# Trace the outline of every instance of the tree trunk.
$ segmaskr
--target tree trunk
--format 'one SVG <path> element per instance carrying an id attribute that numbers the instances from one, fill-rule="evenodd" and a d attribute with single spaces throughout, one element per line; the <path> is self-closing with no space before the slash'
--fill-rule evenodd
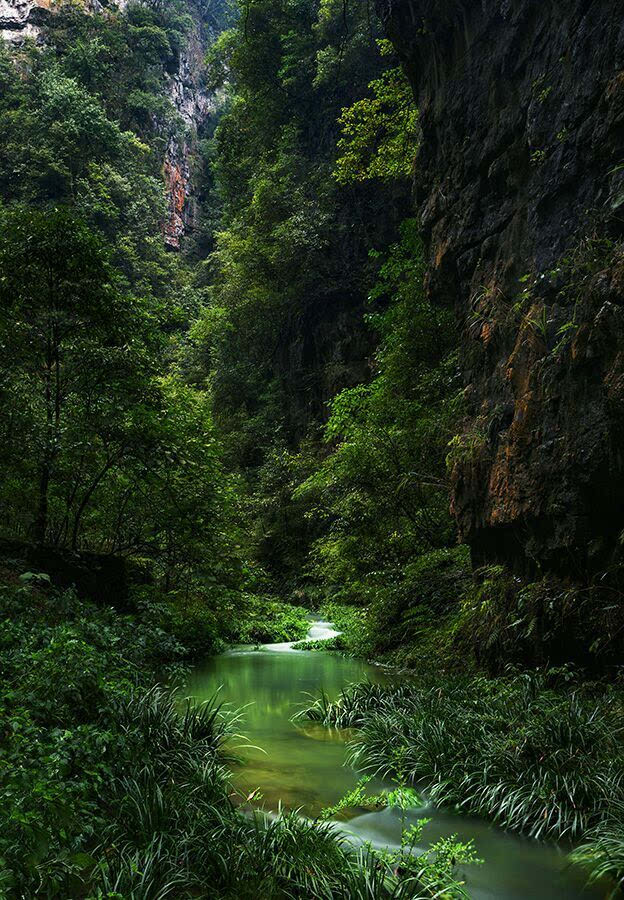
<path id="1" fill-rule="evenodd" d="M 52 394 L 52 371 L 53 363 L 52 342 L 50 334 L 47 339 L 46 358 L 44 376 L 44 395 L 46 414 L 46 429 L 39 476 L 39 485 L 37 511 L 33 525 L 33 535 L 36 545 L 43 545 L 45 541 L 48 523 L 48 498 L 51 475 L 53 447 L 53 426 L 54 420 Z"/>
<path id="2" fill-rule="evenodd" d="M 40 472 L 39 485 L 39 491 L 37 511 L 33 526 L 33 534 L 34 540 L 37 545 L 43 545 L 45 542 L 48 520 L 48 496 L 50 480 L 50 469 L 49 460 L 46 458 L 42 463 Z"/>
<path id="3" fill-rule="evenodd" d="M 75 516 L 72 533 L 71 546 L 73 550 L 77 550 L 81 519 L 95 491 L 106 475 L 113 467 L 118 457 L 121 457 L 122 451 L 117 456 L 108 460 L 101 470 L 94 479 L 82 498 Z"/>

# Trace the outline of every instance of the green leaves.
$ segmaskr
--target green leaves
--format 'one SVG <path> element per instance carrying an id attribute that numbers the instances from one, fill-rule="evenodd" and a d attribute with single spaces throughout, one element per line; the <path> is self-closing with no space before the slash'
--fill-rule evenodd
<path id="1" fill-rule="evenodd" d="M 337 144 L 340 155 L 337 160 L 334 175 L 339 183 L 345 185 L 356 182 L 377 179 L 391 181 L 409 177 L 413 169 L 419 139 L 418 112 L 415 106 L 411 88 L 401 68 L 392 68 L 368 85 L 372 96 L 359 100 L 350 107 L 343 109 L 339 121 L 343 135 Z"/>
<path id="2" fill-rule="evenodd" d="M 424 298 L 422 288 L 423 267 L 422 250 L 415 220 L 407 220 L 401 224 L 401 239 L 382 259 L 377 282 L 370 293 L 369 322 L 379 338 L 371 381 L 338 393 L 331 402 L 325 437 L 333 449 L 307 481 L 296 490 L 295 498 L 308 501 L 315 517 L 323 516 L 329 526 L 311 549 L 310 572 L 324 583 L 333 598 L 362 604 L 382 595 L 390 603 L 385 589 L 406 580 L 405 570 L 418 555 L 453 540 L 444 463 L 446 444 L 453 433 L 456 410 L 451 398 L 456 390 L 454 351 L 456 332 L 452 311 L 435 306 Z"/>

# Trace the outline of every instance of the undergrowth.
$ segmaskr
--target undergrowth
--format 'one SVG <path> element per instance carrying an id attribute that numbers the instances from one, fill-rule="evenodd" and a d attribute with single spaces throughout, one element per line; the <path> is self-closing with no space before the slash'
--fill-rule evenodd
<path id="1" fill-rule="evenodd" d="M 294 810 L 272 818 L 244 807 L 238 810 L 228 772 L 237 717 L 220 707 L 215 698 L 204 705 L 183 704 L 177 692 L 153 683 L 155 678 L 177 668 L 187 651 L 147 610 L 129 617 L 81 601 L 72 592 L 58 593 L 44 580 L 34 580 L 0 590 L 0 897 L 100 900 L 161 900 L 166 897 L 260 898 L 319 898 L 352 900 L 454 896 L 449 868 L 434 882 L 414 870 L 396 871 L 391 860 L 366 850 L 356 852 L 329 822 L 303 820 Z"/>
<path id="2" fill-rule="evenodd" d="M 566 686 L 567 669 L 545 673 L 513 675 L 493 680 L 482 677 L 453 677 L 387 686 L 365 683 L 354 685 L 333 703 L 324 695 L 300 715 L 338 727 L 359 729 L 350 746 L 350 763 L 356 767 L 391 776 L 399 771 L 412 783 L 426 788 L 433 803 L 455 806 L 532 837 L 578 839 L 593 828 L 603 827 L 606 810 L 624 802 L 624 716 L 621 690 Z"/>
<path id="3" fill-rule="evenodd" d="M 211 602 L 201 593 L 171 593 L 163 599 L 158 591 L 144 587 L 138 594 L 140 608 L 151 610 L 153 616 L 158 611 L 159 621 L 163 628 L 175 636 L 186 649 L 189 656 L 202 656 L 223 651 L 227 644 L 258 644 L 302 640 L 309 630 L 308 612 L 305 608 L 278 601 L 269 596 L 237 592 L 222 592 Z"/>
<path id="4" fill-rule="evenodd" d="M 415 558 L 396 579 L 385 586 L 377 588 L 371 601 L 365 606 L 326 602 L 322 608 L 323 614 L 342 632 L 339 648 L 350 655 L 407 668 L 428 668 L 433 655 L 438 666 L 447 670 L 472 667 L 472 652 L 463 654 L 457 644 L 457 633 L 460 620 L 461 600 L 470 586 L 469 562 L 465 546 L 435 550 Z"/>

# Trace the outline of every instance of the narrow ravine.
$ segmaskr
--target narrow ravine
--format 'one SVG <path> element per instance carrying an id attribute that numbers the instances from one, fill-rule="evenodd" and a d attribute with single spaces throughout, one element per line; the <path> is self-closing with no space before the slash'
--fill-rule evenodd
<path id="1" fill-rule="evenodd" d="M 245 762 L 234 773 L 236 787 L 247 796 L 257 791 L 253 801 L 266 810 L 276 811 L 280 807 L 300 809 L 303 815 L 316 816 L 322 808 L 333 804 L 356 784 L 359 775 L 345 764 L 345 742 L 349 736 L 313 723 L 296 726 L 291 718 L 309 694 L 316 696 L 321 689 L 335 697 L 346 685 L 364 678 L 379 682 L 389 678 L 382 669 L 369 664 L 330 653 L 293 649 L 291 642 L 254 647 L 240 647 L 209 659 L 195 669 L 186 685 L 187 694 L 199 701 L 210 698 L 218 688 L 223 702 L 244 710 L 241 744 L 249 742 L 240 752 Z M 578 900 L 601 897 L 601 891 L 585 889 L 583 876 L 568 867 L 564 851 L 502 832 L 484 822 L 427 806 L 407 812 L 407 822 L 426 817 L 432 819 L 422 836 L 428 844 L 445 835 L 457 834 L 460 840 L 474 839 L 479 856 L 486 861 L 480 866 L 472 866 L 462 873 L 474 900 Z M 400 840 L 401 824 L 399 811 L 389 809 L 358 815 L 338 827 L 347 829 L 355 843 L 370 841 L 377 846 L 395 846 Z M 316 640 L 337 635 L 331 623 L 317 619 L 311 623 L 308 640 Z M 384 784 L 372 782 L 371 791 L 377 791 Z"/>

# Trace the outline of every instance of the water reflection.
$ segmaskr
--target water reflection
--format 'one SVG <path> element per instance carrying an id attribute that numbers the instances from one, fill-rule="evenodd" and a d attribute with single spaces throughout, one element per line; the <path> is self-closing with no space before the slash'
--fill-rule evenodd
<path id="1" fill-rule="evenodd" d="M 328 653 L 293 650 L 289 643 L 260 649 L 240 649 L 206 661 L 193 672 L 187 684 L 187 694 L 201 700 L 209 698 L 220 685 L 222 699 L 236 707 L 246 706 L 241 729 L 252 746 L 238 751 L 244 762 L 235 772 L 235 784 L 246 796 L 259 788 L 265 809 L 300 808 L 305 815 L 314 816 L 325 806 L 332 805 L 357 783 L 358 774 L 344 765 L 346 732 L 324 728 L 315 723 L 293 724 L 291 718 L 309 694 L 316 697 L 321 689 L 335 698 L 343 687 L 364 677 L 378 682 L 388 677 L 379 668 Z M 427 843 L 456 832 L 461 840 L 474 838 L 478 853 L 487 862 L 482 866 L 473 866 L 465 873 L 471 896 L 479 900 L 578 900 L 603 896 L 601 891 L 584 891 L 581 877 L 567 867 L 564 854 L 555 848 L 502 833 L 479 821 L 435 809 L 410 810 L 408 818 L 415 820 L 425 815 L 433 819 L 423 833 Z M 357 815 L 337 827 L 348 830 L 354 842 L 370 841 L 379 846 L 396 845 L 400 839 L 401 822 L 397 811 L 385 810 Z M 333 634 L 330 623 L 314 623 L 310 636 L 316 639 Z M 378 791 L 383 784 L 372 782 L 371 791 Z"/>

